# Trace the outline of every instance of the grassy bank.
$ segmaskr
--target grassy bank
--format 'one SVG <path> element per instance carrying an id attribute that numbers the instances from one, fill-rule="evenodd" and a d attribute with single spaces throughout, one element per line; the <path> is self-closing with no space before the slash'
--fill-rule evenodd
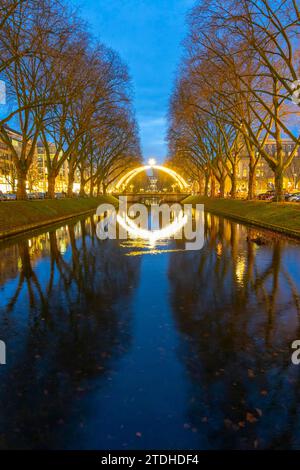
<path id="1" fill-rule="evenodd" d="M 53 200 L 14 201 L 0 202 L 0 238 L 4 238 L 29 230 L 53 223 L 82 214 L 87 213 L 97 208 L 99 204 L 105 202 L 117 204 L 117 199 L 111 196 L 101 196 L 97 198 L 81 198 Z"/>
<path id="2" fill-rule="evenodd" d="M 260 201 L 252 201 L 221 199 L 212 199 L 200 196 L 190 196 L 181 202 L 183 203 L 204 204 L 206 211 L 238 220 L 247 223 L 288 234 L 300 238 L 300 203 L 280 203 Z"/>

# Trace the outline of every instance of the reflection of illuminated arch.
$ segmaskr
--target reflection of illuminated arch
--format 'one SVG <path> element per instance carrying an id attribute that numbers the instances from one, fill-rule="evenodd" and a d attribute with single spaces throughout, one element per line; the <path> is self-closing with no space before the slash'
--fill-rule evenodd
<path id="1" fill-rule="evenodd" d="M 188 220 L 188 216 L 181 213 L 175 220 L 174 222 L 159 230 L 155 230 L 153 231 L 141 228 L 135 224 L 133 220 L 128 217 L 127 215 L 123 218 L 121 215 L 117 214 L 117 220 L 120 225 L 131 235 L 142 239 L 149 240 L 153 245 L 158 240 L 168 238 L 173 235 L 180 231 L 186 224 Z"/>
<path id="2" fill-rule="evenodd" d="M 178 183 L 180 190 L 187 189 L 189 186 L 183 177 L 181 177 L 178 173 L 171 169 L 163 166 L 155 165 L 146 165 L 134 169 L 125 174 L 118 182 L 116 185 L 116 189 L 117 191 L 124 187 L 128 186 L 129 182 L 140 173 L 147 170 L 151 169 L 155 169 L 166 173 L 174 179 Z"/>

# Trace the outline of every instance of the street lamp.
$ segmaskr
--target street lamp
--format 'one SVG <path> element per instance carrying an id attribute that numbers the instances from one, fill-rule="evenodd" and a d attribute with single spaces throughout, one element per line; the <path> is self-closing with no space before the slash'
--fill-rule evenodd
<path id="1" fill-rule="evenodd" d="M 156 164 L 156 160 L 154 158 L 150 158 L 148 162 L 150 166 L 155 166 Z"/>

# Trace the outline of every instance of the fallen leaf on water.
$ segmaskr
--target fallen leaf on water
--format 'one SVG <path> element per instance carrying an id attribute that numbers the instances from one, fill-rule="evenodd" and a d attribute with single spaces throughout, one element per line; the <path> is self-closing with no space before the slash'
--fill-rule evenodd
<path id="1" fill-rule="evenodd" d="M 257 419 L 252 413 L 248 412 L 246 414 L 246 420 L 250 423 L 254 423 L 258 420 Z"/>
<path id="2" fill-rule="evenodd" d="M 229 419 L 224 419 L 224 422 L 225 426 L 229 428 L 232 427 L 232 421 Z"/>
<path id="3" fill-rule="evenodd" d="M 250 378 L 254 378 L 255 376 L 255 374 L 253 370 L 252 369 L 248 369 L 248 377 Z"/>
<path id="4" fill-rule="evenodd" d="M 260 417 L 262 416 L 262 410 L 258 408 L 255 408 L 257 412 Z"/>
<path id="5" fill-rule="evenodd" d="M 262 389 L 260 393 L 262 393 L 260 394 L 264 396 L 268 395 L 268 391 L 263 389 L 263 391 Z"/>
<path id="6" fill-rule="evenodd" d="M 136 435 L 137 437 L 141 438 L 142 437 L 142 433 L 141 432 L 137 432 Z"/>

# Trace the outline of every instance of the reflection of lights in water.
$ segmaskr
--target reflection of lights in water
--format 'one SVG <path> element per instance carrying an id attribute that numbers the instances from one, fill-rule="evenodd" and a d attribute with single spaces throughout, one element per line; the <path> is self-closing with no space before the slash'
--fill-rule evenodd
<path id="1" fill-rule="evenodd" d="M 224 229 L 223 233 L 225 240 L 229 243 L 230 243 L 232 235 L 231 224 L 230 222 L 226 221 L 224 223 Z"/>
<path id="2" fill-rule="evenodd" d="M 143 229 L 137 226 L 128 216 L 122 217 L 118 214 L 117 216 L 117 220 L 121 227 L 125 229 L 130 235 L 149 241 L 153 247 L 157 241 L 161 239 L 168 238 L 180 231 L 188 221 L 187 215 L 182 215 L 177 217 L 174 222 L 167 226 L 159 230 L 150 231 L 146 229 Z"/>
<path id="3" fill-rule="evenodd" d="M 244 257 L 239 257 L 237 261 L 235 273 L 237 279 L 240 284 L 243 284 L 243 281 L 246 268 L 246 262 Z"/>
<path id="4" fill-rule="evenodd" d="M 168 253 L 181 252 L 186 250 L 178 248 L 171 249 L 165 248 L 169 246 L 169 240 L 160 240 L 158 244 L 156 244 L 155 248 L 150 244 L 148 240 L 141 239 L 134 238 L 136 239 L 129 239 L 120 243 L 120 248 L 130 249 L 124 256 L 133 256 L 150 255 L 154 255 Z"/>
<path id="5" fill-rule="evenodd" d="M 61 239 L 63 240 L 60 240 L 59 246 L 59 250 L 61 254 L 65 254 L 67 250 L 67 244 L 65 239 Z"/>
<path id="6" fill-rule="evenodd" d="M 223 251 L 223 248 L 222 243 L 219 242 L 216 247 L 216 251 L 218 256 L 221 256 Z"/>
<path id="7" fill-rule="evenodd" d="M 132 239 L 125 240 L 119 245 L 123 248 L 137 248 L 141 250 L 143 249 L 148 250 L 151 245 L 149 242 L 149 240 L 145 240 L 140 238 L 130 238 Z M 160 247 L 169 245 L 168 240 L 163 240 L 165 241 L 160 241 L 159 244 Z"/>
<path id="8" fill-rule="evenodd" d="M 207 213 L 207 218 L 208 226 L 210 226 L 211 222 L 211 217 L 210 213 Z"/>
<path id="9" fill-rule="evenodd" d="M 153 255 L 169 253 L 180 252 L 184 251 L 185 250 L 175 249 L 160 250 L 158 249 L 151 249 L 153 250 L 143 251 L 132 251 L 128 253 L 125 254 L 125 256 L 138 256 L 147 254 L 148 255 Z"/>

